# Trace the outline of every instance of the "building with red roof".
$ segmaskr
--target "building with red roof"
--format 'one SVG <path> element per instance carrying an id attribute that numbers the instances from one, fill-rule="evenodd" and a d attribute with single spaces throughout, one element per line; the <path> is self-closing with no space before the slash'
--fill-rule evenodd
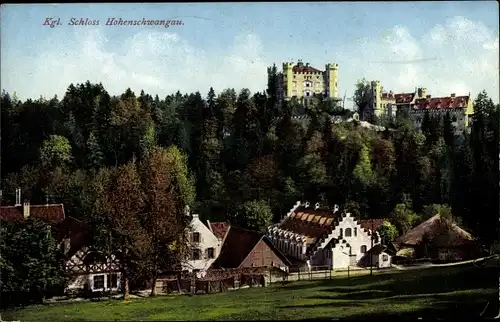
<path id="1" fill-rule="evenodd" d="M 456 130 L 456 134 L 460 134 L 468 128 L 473 112 L 473 103 L 470 94 L 466 95 L 458 96 L 454 93 L 444 97 L 433 97 L 427 93 L 427 88 L 416 88 L 414 92 L 402 93 L 386 92 L 378 80 L 373 83 L 373 98 L 371 111 L 375 113 L 375 115 L 379 117 L 383 115 L 394 117 L 398 114 L 409 117 L 413 122 L 415 127 L 420 128 L 424 117 L 425 113 L 429 113 L 429 117 L 438 116 L 443 117 L 448 113 Z"/>
<path id="2" fill-rule="evenodd" d="M 279 75 L 279 82 L 278 86 L 281 98 L 287 100 L 295 97 L 300 100 L 317 95 L 330 98 L 337 99 L 339 98 L 338 85 L 338 64 L 333 63 L 325 65 L 325 70 L 320 70 L 313 67 L 308 63 L 303 63 L 300 59 L 296 64 L 292 62 L 287 62 L 283 63 L 283 70 Z M 272 72 L 269 68 L 268 73 Z"/>
<path id="3" fill-rule="evenodd" d="M 373 247 L 381 243 L 380 235 L 377 230 L 383 225 L 386 219 L 360 220 L 348 213 L 341 212 L 338 208 L 321 207 L 317 204 L 311 207 L 309 203 L 298 202 L 277 225 L 271 226 L 268 231 L 268 236 L 276 246 L 290 261 L 296 265 L 305 267 L 318 266 L 328 267 L 332 269 L 342 269 L 351 266 L 356 266 L 366 261 L 367 252 Z M 378 252 L 372 262 L 374 266 L 383 267 L 390 267 L 390 256 L 384 252 Z"/>

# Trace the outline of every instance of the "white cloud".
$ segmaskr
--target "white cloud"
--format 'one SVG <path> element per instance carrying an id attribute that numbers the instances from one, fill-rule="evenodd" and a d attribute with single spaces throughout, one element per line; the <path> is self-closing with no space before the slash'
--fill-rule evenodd
<path id="1" fill-rule="evenodd" d="M 63 45 L 51 47 L 51 50 L 39 53 L 33 62 L 17 66 L 16 75 L 9 71 L 2 76 L 2 83 L 8 84 L 7 90 L 17 92 L 21 98 L 45 96 L 50 98 L 55 94 L 62 96 L 70 83 L 81 83 L 86 81 L 101 82 L 111 94 L 120 94 L 128 87 L 137 92 L 143 89 L 148 93 L 164 96 L 177 91 L 192 92 L 199 90 L 204 96 L 212 85 L 217 92 L 230 87 L 238 89 L 246 87 L 254 91 L 265 89 L 267 68 L 270 63 L 264 61 L 261 42 L 257 35 L 242 35 L 236 38 L 233 46 L 227 50 L 227 55 L 212 57 L 202 49 L 193 46 L 174 33 L 147 31 L 138 33 L 124 41 L 122 47 L 110 49 L 108 39 L 97 30 L 84 30 L 74 37 L 79 40 L 76 48 L 70 51 Z M 26 76 L 30 79 L 29 86 L 25 86 Z"/>
<path id="2" fill-rule="evenodd" d="M 109 39 L 97 30 L 80 29 L 75 37 L 77 45 L 60 44 L 47 38 L 42 47 L 51 44 L 50 48 L 37 53 L 34 59 L 19 62 L 2 59 L 2 85 L 10 92 L 17 91 L 21 98 L 44 96 L 63 95 L 68 85 L 86 81 L 101 82 L 111 94 L 120 94 L 128 87 L 137 92 L 143 89 L 149 93 L 163 96 L 177 91 L 186 92 L 200 91 L 204 96 L 211 85 L 217 91 L 230 87 L 238 90 L 245 87 L 254 92 L 265 89 L 267 82 L 267 67 L 273 63 L 266 54 L 279 56 L 284 61 L 291 55 L 271 52 L 273 48 L 264 48 L 257 34 L 242 34 L 235 39 L 231 47 L 213 54 L 188 42 L 178 34 L 150 30 L 138 33 L 124 40 L 121 46 L 111 48 Z M 498 31 L 489 29 L 483 23 L 455 16 L 442 24 L 427 27 L 419 38 L 405 26 L 396 26 L 381 33 L 379 37 L 354 40 L 339 48 L 337 53 L 328 53 L 334 61 L 339 63 L 339 86 L 341 95 L 352 96 L 356 80 L 362 78 L 381 81 L 385 89 L 400 92 L 408 92 L 419 86 L 426 87 L 431 95 L 437 96 L 453 94 L 462 95 L 470 92 L 474 96 L 484 88 L 494 100 L 498 102 L 499 71 L 498 66 L 499 48 Z M 281 66 L 281 61 L 276 61 L 277 66 Z"/>
<path id="3" fill-rule="evenodd" d="M 396 26 L 386 32 L 378 38 L 372 39 L 362 39 L 348 45 L 346 49 L 341 51 L 341 58 L 345 66 L 340 66 L 340 81 L 347 93 L 352 93 L 354 87 L 350 83 L 355 83 L 357 79 L 364 77 L 371 80 L 380 80 L 385 89 L 397 92 L 411 92 L 416 87 L 427 87 L 429 95 L 442 96 L 454 93 L 458 95 L 466 95 L 470 92 L 474 97 L 484 88 L 497 103 L 499 98 L 498 88 L 499 84 L 499 53 L 498 32 L 487 28 L 483 23 L 469 20 L 462 17 L 455 17 L 447 20 L 445 24 L 432 26 L 418 38 L 414 37 L 406 27 Z"/>

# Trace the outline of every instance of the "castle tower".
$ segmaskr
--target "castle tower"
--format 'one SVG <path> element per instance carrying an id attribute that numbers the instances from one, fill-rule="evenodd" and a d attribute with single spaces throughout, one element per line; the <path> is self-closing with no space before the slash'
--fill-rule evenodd
<path id="1" fill-rule="evenodd" d="M 374 98 L 375 102 L 374 111 L 376 116 L 380 116 L 383 112 L 381 107 L 382 93 L 382 87 L 380 81 L 375 81 L 375 96 Z"/>
<path id="2" fill-rule="evenodd" d="M 333 98 L 337 98 L 339 97 L 338 90 L 338 64 L 332 63 L 331 64 L 327 64 L 325 67 L 326 78 L 326 82 L 325 86 L 329 94 L 329 97 Z"/>
<path id="3" fill-rule="evenodd" d="M 294 63 L 292 62 L 286 62 L 288 63 L 283 63 L 283 88 L 284 96 L 287 97 L 291 97 L 292 95 L 292 87 L 293 73 L 293 69 Z"/>
<path id="4" fill-rule="evenodd" d="M 418 94 L 418 98 L 426 98 L 426 97 L 427 93 L 426 95 L 427 89 L 425 88 L 418 88 L 417 93 Z"/>

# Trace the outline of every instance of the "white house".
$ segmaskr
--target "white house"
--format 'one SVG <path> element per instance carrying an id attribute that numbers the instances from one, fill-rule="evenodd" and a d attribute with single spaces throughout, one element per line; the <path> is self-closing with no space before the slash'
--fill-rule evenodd
<path id="1" fill-rule="evenodd" d="M 358 220 L 349 213 L 341 213 L 336 205 L 334 209 L 322 208 L 317 204 L 312 208 L 309 203 L 298 202 L 277 225 L 269 227 L 268 236 L 279 249 L 297 265 L 302 266 L 326 266 L 332 269 L 337 269 L 370 264 L 379 267 L 389 267 L 391 260 L 390 256 L 375 246 L 380 244 L 381 239 L 377 230 L 383 223 L 384 219 L 366 220 Z M 377 254 L 379 260 L 369 260 L 369 253 Z M 375 233 L 372 240 L 372 230 Z M 374 249 L 370 252 L 372 245 Z"/>
<path id="2" fill-rule="evenodd" d="M 219 255 L 222 246 L 222 242 L 199 218 L 197 214 L 193 214 L 189 230 L 189 238 L 191 250 L 190 257 L 183 265 L 183 269 L 192 272 L 197 272 L 197 277 L 203 277 L 212 264 Z"/>

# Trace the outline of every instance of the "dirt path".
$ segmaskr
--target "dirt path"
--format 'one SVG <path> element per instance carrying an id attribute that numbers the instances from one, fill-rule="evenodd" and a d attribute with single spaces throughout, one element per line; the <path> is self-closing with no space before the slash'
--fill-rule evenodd
<path id="1" fill-rule="evenodd" d="M 434 264 L 430 263 L 411 266 L 392 265 L 397 269 L 400 270 L 407 270 L 420 269 L 431 268 L 440 267 L 455 266 L 468 264 L 473 263 L 479 263 L 484 261 L 484 262 L 490 259 L 498 258 L 498 255 L 491 255 L 493 256 L 484 257 L 472 260 L 451 263 L 441 264 Z"/>

